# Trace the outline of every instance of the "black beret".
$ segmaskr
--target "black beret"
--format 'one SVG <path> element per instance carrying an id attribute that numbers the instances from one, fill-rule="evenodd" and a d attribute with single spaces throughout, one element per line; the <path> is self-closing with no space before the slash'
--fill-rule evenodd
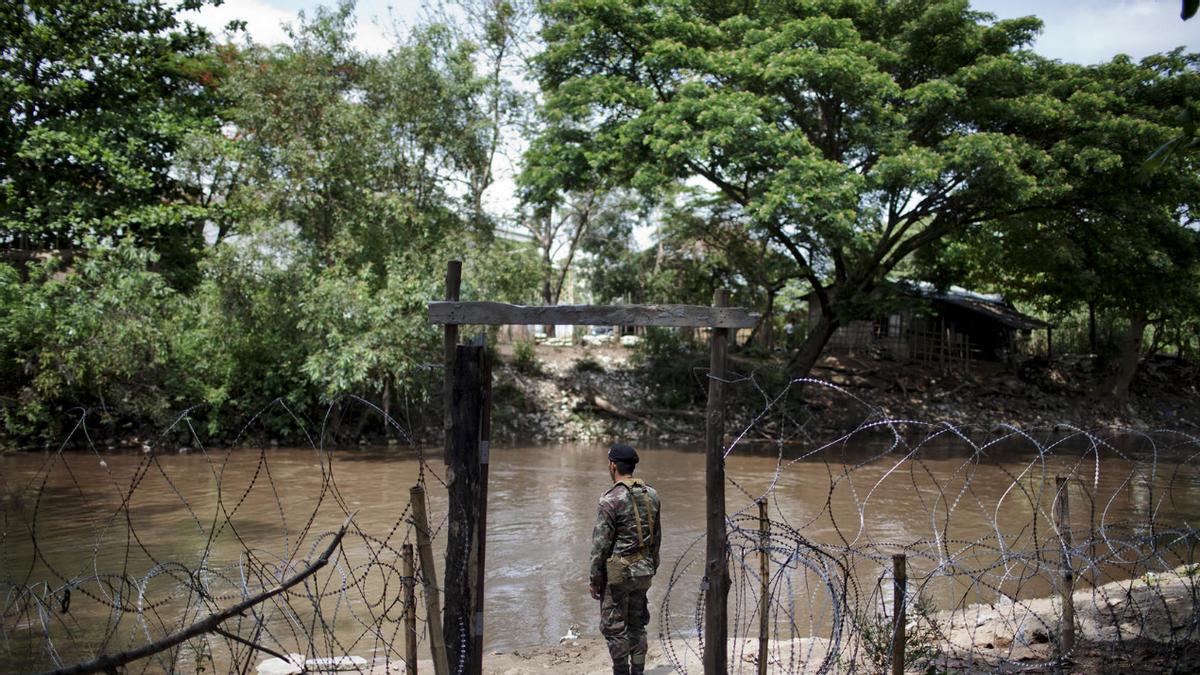
<path id="1" fill-rule="evenodd" d="M 608 455 L 609 461 L 618 461 L 636 464 L 639 460 L 636 450 L 630 445 L 622 443 L 616 443 L 611 446 Z"/>

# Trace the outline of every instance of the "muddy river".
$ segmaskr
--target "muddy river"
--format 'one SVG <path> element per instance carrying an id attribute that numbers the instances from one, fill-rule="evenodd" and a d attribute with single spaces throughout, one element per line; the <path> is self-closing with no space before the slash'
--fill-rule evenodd
<path id="1" fill-rule="evenodd" d="M 371 536 L 346 538 L 347 559 L 365 559 L 385 541 L 391 547 L 412 539 L 410 526 L 400 520 L 422 468 L 414 449 L 342 450 L 331 455 L 304 448 L 202 453 L 195 450 L 149 460 L 139 452 L 0 455 L 3 534 L 0 543 L 0 577 L 8 609 L 0 642 L 0 671 L 49 668 L 51 647 L 67 662 L 100 644 L 127 649 L 148 629 L 127 617 L 106 635 L 113 615 L 103 599 L 139 602 L 133 589 L 87 582 L 74 593 L 67 614 L 56 591 L 71 582 L 118 572 L 136 580 L 154 569 L 152 561 L 235 569 L 244 549 L 265 560 L 305 557 L 322 544 L 314 534 L 334 528 L 352 510 L 356 529 Z M 937 565 L 940 551 L 964 564 L 986 567 L 989 553 L 954 554 L 981 537 L 1018 550 L 1046 537 L 1055 473 L 1072 474 L 1072 526 L 1081 532 L 1103 525 L 1195 523 L 1200 516 L 1200 476 L 1190 456 L 1198 449 L 1187 439 L 1129 442 L 1096 453 L 1087 442 L 1065 443 L 1042 455 L 1030 441 L 1012 441 L 977 451 L 958 438 L 930 442 L 906 460 L 904 451 L 889 451 L 886 433 L 813 452 L 811 447 L 741 451 L 728 456 L 730 514 L 758 514 L 753 499 L 767 494 L 771 520 L 815 543 L 862 548 L 880 562 L 899 545 L 920 542 L 912 576 Z M 604 448 L 593 444 L 491 449 L 485 617 L 487 651 L 554 643 L 575 623 L 584 636 L 596 636 L 597 606 L 587 593 L 587 561 L 596 500 L 609 486 Z M 657 488 L 662 499 L 663 565 L 651 593 L 652 638 L 665 629 L 676 635 L 694 634 L 704 529 L 704 454 L 694 449 L 644 447 L 638 473 Z M 829 609 L 818 576 L 808 572 L 808 592 L 792 579 L 786 583 L 795 611 L 793 629 L 818 635 L 827 630 Z M 430 451 L 426 474 L 437 548 L 444 547 L 444 470 L 439 451 Z M 952 587 L 932 589 L 937 601 L 987 600 L 984 590 Z M 757 554 L 735 546 L 735 576 L 745 584 L 758 564 Z M 378 650 L 361 641 L 361 621 L 333 626 L 343 643 Z M 35 612 L 14 599 L 26 587 L 48 599 L 51 611 Z M 743 623 L 751 620 L 753 591 L 730 595 Z M 394 597 L 398 592 L 394 573 L 384 586 L 363 591 L 354 597 Z M 884 568 L 867 559 L 851 573 L 870 581 Z M 1047 582 L 1035 580 L 1011 589 L 1025 595 L 1048 592 Z M 167 603 L 148 612 L 153 620 L 172 625 Z M 786 564 L 785 539 L 777 539 L 772 564 Z M 661 617 L 671 576 L 677 578 L 666 607 L 669 625 Z M 152 606 L 157 587 L 151 582 L 142 602 Z M 41 638 L 47 629 L 57 639 L 50 646 Z M 279 644 L 287 646 L 287 633 L 276 632 Z M 751 529 L 752 520 L 734 520 Z"/>

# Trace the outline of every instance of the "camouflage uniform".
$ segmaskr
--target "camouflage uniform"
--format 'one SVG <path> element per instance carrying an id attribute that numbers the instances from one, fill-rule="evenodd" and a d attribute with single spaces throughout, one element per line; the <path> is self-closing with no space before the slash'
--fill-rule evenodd
<path id="1" fill-rule="evenodd" d="M 638 479 L 628 478 L 616 483 L 599 499 L 597 520 L 593 532 L 593 544 L 590 561 L 590 585 L 602 590 L 600 630 L 606 639 L 614 664 L 614 673 L 643 673 L 647 646 L 646 629 L 649 619 L 647 592 L 659 564 L 659 549 L 661 540 L 660 503 L 656 490 Z M 609 580 L 609 570 L 617 560 L 624 558 L 627 579 Z"/>

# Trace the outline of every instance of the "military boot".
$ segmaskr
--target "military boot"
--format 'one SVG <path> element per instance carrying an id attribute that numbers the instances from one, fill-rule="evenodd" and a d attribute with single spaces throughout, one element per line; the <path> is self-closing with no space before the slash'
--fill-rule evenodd
<path id="1" fill-rule="evenodd" d="M 614 663 L 613 668 L 613 675 L 631 675 L 630 665 L 626 663 Z"/>
<path id="2" fill-rule="evenodd" d="M 630 675 L 643 675 L 645 670 L 645 654 L 641 655 L 635 655 L 631 656 Z"/>

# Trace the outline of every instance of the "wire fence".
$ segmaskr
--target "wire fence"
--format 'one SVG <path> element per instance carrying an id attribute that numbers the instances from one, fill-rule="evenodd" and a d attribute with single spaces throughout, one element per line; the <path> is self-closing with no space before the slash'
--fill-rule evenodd
<path id="1" fill-rule="evenodd" d="M 728 384 L 755 389 L 765 404 L 749 425 L 735 431 L 725 459 L 748 453 L 774 455 L 776 467 L 768 483 L 744 484 L 735 470 L 729 472 L 730 672 L 810 673 L 1191 672 L 1200 665 L 1197 544 L 1200 513 L 1200 438 L 1176 431 L 1115 428 L 1099 431 L 1062 426 L 1033 432 L 1009 425 L 986 429 L 893 418 L 835 385 L 811 379 L 794 379 L 782 392 L 768 393 L 751 376 Z M 679 672 L 701 672 L 704 588 L 691 585 L 689 572 L 703 566 L 703 538 L 698 538 L 670 569 L 658 633 L 667 661 Z M 797 401 L 811 388 L 825 388 L 845 406 L 863 409 L 864 422 L 842 436 L 816 444 L 808 439 Z M 896 621 L 896 598 L 901 598 L 901 621 Z M 761 655 L 759 637 L 769 638 Z"/>
<path id="2" fill-rule="evenodd" d="M 280 672 L 348 668 L 384 673 L 402 671 L 412 623 L 426 654 L 427 617 L 409 595 L 425 580 L 412 571 L 411 546 L 419 542 L 408 485 L 428 486 L 432 494 L 444 493 L 444 482 L 418 447 L 412 446 L 419 468 L 398 487 L 367 496 L 338 486 L 331 422 L 346 408 L 383 414 L 362 400 L 346 399 L 335 404 L 312 438 L 305 461 L 279 462 L 270 446 L 210 451 L 185 414 L 163 435 L 164 442 L 147 444 L 138 453 L 105 453 L 91 442 L 82 419 L 63 447 L 85 445 L 86 451 L 48 453 L 37 467 L 0 474 L 0 609 L 0 670 L 11 672 L 51 671 L 155 646 L 240 602 L 252 605 L 216 626 L 124 666 L 126 672 L 250 672 L 266 658 L 279 658 Z M 356 524 L 355 513 L 368 508 L 384 512 L 371 520 L 385 527 L 368 532 Z M 445 520 L 427 526 L 432 539 L 438 534 Z M 407 440 L 406 432 L 391 421 L 398 439 Z M 268 410 L 289 412 L 283 401 Z"/>
<path id="3" fill-rule="evenodd" d="M 799 378 L 775 392 L 749 377 L 728 382 L 763 401 L 760 410 L 729 435 L 730 670 L 736 672 L 877 673 L 892 670 L 899 634 L 906 672 L 1130 672 L 1155 664 L 1163 671 L 1187 672 L 1200 663 L 1195 522 L 1200 515 L 1200 438 L 1173 430 L 975 428 L 895 418 L 829 383 Z M 89 450 L 52 452 L 0 474 L 0 671 L 55 670 L 155 645 L 234 605 L 259 600 L 226 621 L 125 666 L 128 672 L 252 672 L 268 658 L 297 661 L 311 672 L 339 668 L 376 673 L 402 672 L 414 649 L 429 659 L 429 620 L 420 591 L 428 579 L 407 548 L 437 537 L 446 526 L 444 471 L 393 420 L 387 420 L 404 455 L 416 461 L 391 470 L 383 463 L 338 484 L 344 467 L 361 457 L 332 434 L 330 421 L 351 412 L 383 417 L 370 403 L 348 397 L 317 424 L 302 459 L 279 460 L 271 447 L 208 450 L 186 415 L 141 452 L 111 453 L 95 447 L 82 423 L 64 443 Z M 665 588 L 653 630 L 664 662 L 679 672 L 700 672 L 705 597 L 702 535 L 665 561 L 655 584 Z M 805 395 L 826 388 L 847 408 L 861 407 L 863 423 L 824 443 L 811 441 Z M 423 530 L 413 524 L 409 486 L 425 486 L 431 523 Z M 746 456 L 774 460 L 774 471 L 742 476 L 733 461 Z M 898 554 L 904 555 L 903 577 L 895 572 Z M 896 622 L 898 596 L 905 620 Z"/>

